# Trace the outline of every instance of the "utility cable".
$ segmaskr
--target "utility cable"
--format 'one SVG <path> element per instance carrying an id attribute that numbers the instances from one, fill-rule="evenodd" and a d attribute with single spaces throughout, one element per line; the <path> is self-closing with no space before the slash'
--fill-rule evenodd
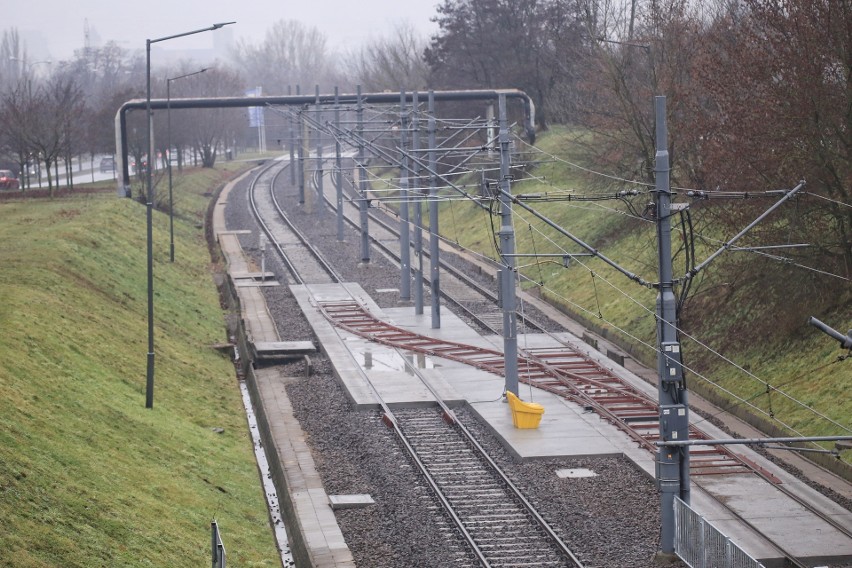
<path id="1" fill-rule="evenodd" d="M 683 335 L 695 343 L 740 371 L 744 373 L 754 380 L 759 382 L 765 387 L 774 390 L 779 394 L 813 413 L 823 419 L 828 421 L 837 426 L 844 427 L 829 417 L 815 410 L 802 401 L 785 392 L 779 390 L 771 386 L 769 382 L 761 379 L 740 365 L 731 360 L 687 332 L 676 323 L 675 328 L 678 333 Z M 653 311 L 615 285 L 606 278 L 601 278 L 603 282 L 607 284 L 632 302 L 657 320 L 660 317 Z M 594 277 L 594 272 L 582 260 L 576 259 L 579 264 L 591 272 Z M 600 319 L 604 319 L 598 306 L 599 313 L 596 315 Z M 715 385 L 712 380 L 702 377 L 705 381 Z M 702 376 L 693 369 L 688 369 L 699 376 Z M 597 289 L 595 286 L 595 292 L 597 296 Z"/>

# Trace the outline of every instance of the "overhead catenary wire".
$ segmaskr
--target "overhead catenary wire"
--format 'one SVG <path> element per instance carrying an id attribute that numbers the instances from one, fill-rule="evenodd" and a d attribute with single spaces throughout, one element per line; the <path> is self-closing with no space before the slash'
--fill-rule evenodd
<path id="1" fill-rule="evenodd" d="M 697 267 L 693 267 L 693 275 L 697 272 L 702 269 L 720 254 L 725 251 L 720 250 L 713 256 Z M 481 199 L 473 196 L 466 192 L 462 192 L 461 191 L 462 195 L 456 199 L 462 199 L 474 201 L 481 202 Z M 375 148 L 373 149 L 379 149 L 379 151 L 389 152 L 394 149 L 386 146 L 381 146 L 377 144 L 374 144 Z M 734 239 L 725 243 L 728 246 L 722 247 L 726 250 L 735 250 L 733 246 Z M 687 260 L 688 265 L 694 261 L 694 249 L 693 247 L 687 254 L 692 260 Z M 626 180 L 622 178 L 619 178 L 621 181 L 629 183 L 637 183 L 630 180 Z M 761 381 L 765 387 L 771 388 L 768 382 L 764 381 Z M 682 229 L 685 235 L 687 233 L 686 229 Z M 695 338 L 690 338 L 700 344 Z M 752 375 L 756 380 L 761 380 L 756 377 Z M 694 241 L 690 246 L 694 247 Z M 515 203 L 520 203 L 517 201 L 512 201 Z M 583 168 L 587 171 L 592 171 L 587 169 Z M 742 371 L 746 371 L 744 369 L 740 368 Z M 719 356 L 721 354 L 714 353 Z M 734 363 L 728 360 L 729 363 Z M 773 392 L 776 389 L 772 388 Z M 608 176 L 612 179 L 614 177 Z M 691 228 L 690 233 L 691 235 Z"/>
<path id="2" fill-rule="evenodd" d="M 369 142 L 358 136 L 350 133 L 350 136 L 359 142 L 363 142 L 372 151 L 392 163 L 395 159 L 393 150 L 385 150 L 378 146 Z M 436 172 L 434 172 L 438 177 L 439 179 L 443 179 L 446 184 L 457 191 L 463 196 L 467 198 L 472 199 L 470 195 L 461 188 L 451 182 Z M 424 168 L 428 173 L 433 173 L 429 167 Z M 347 140 L 348 144 L 353 141 Z"/>
<path id="3" fill-rule="evenodd" d="M 804 402 L 773 386 L 767 381 L 758 377 L 753 373 L 726 357 L 686 331 L 679 324 L 675 326 L 677 332 L 714 355 L 761 384 L 761 388 L 777 393 L 781 396 L 795 403 L 796 405 L 807 409 L 821 418 L 829 421 L 834 425 L 848 430 L 849 429 L 825 415 L 816 411 Z M 658 316 L 654 311 L 607 279 L 602 277 L 583 261 L 575 257 L 575 261 L 599 279 L 643 310 L 656 320 Z M 719 387 L 717 383 L 700 374 L 696 370 L 684 365 L 688 370 L 710 384 Z M 599 319 L 603 319 L 598 303 L 598 313 L 590 312 Z M 597 290 L 595 286 L 595 293 L 597 296 Z M 785 424 L 785 427 L 791 428 L 790 426 Z M 529 279 L 534 284 L 535 280 Z"/>
<path id="4" fill-rule="evenodd" d="M 729 359 L 721 355 L 720 353 L 686 332 L 677 325 L 677 332 L 683 334 L 694 342 L 735 367 L 761 383 L 766 392 L 770 394 L 774 392 L 809 410 L 821 418 L 830 422 L 835 426 L 846 429 L 846 427 L 822 413 L 816 411 L 803 402 L 773 386 L 767 381 L 761 379 L 741 366 Z M 656 318 L 656 314 L 639 302 L 631 298 L 634 302 Z M 704 380 L 718 388 L 719 385 L 697 373 L 692 369 L 688 369 L 692 372 L 696 374 Z M 616 286 L 604 279 L 603 280 L 630 299 L 630 296 L 626 294 Z M 769 417 L 778 420 L 771 411 Z M 597 315 L 598 319 L 603 317 L 599 310 Z M 786 427 L 792 429 L 792 427 L 780 421 Z M 594 273 L 588 266 L 586 268 L 594 275 Z M 579 264 L 586 266 L 583 262 L 579 260 Z M 759 218 L 765 217 L 768 213 L 766 213 Z"/>

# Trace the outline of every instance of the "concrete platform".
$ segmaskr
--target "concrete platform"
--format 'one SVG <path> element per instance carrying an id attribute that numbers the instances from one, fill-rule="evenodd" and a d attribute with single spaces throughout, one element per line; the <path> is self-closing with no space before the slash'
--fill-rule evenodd
<path id="1" fill-rule="evenodd" d="M 334 368 L 334 372 L 355 407 L 360 408 L 376 408 L 379 404 L 367 379 L 390 406 L 419 406 L 435 404 L 435 399 L 419 377 L 424 377 L 450 406 L 467 402 L 498 435 L 507 442 L 507 448 L 518 458 L 544 458 L 571 455 L 617 455 L 639 449 L 629 444 L 620 445 L 616 429 L 592 413 L 588 413 L 552 394 L 537 389 L 533 392 L 522 386 L 522 398 L 543 404 L 546 409 L 540 428 L 535 430 L 518 430 L 513 427 L 509 408 L 502 396 L 504 378 L 455 361 L 408 352 L 368 341 L 331 325 L 316 308 L 316 302 L 348 299 L 351 293 L 382 319 L 404 328 L 420 330 L 431 325 L 429 316 L 414 316 L 410 307 L 382 311 L 356 284 L 330 285 L 290 286 L 304 312 L 310 314 L 308 318 Z M 493 344 L 477 334 L 451 312 L 442 312 L 442 329 L 436 330 L 428 329 L 431 336 L 494 348 Z M 649 459 L 649 467 L 653 472 L 653 462 Z"/>
<path id="2" fill-rule="evenodd" d="M 504 378 L 456 362 L 397 349 L 364 340 L 331 325 L 315 306 L 317 301 L 347 300 L 354 297 L 379 318 L 419 334 L 502 350 L 502 338 L 481 336 L 448 310 L 442 309 L 441 330 L 432 330 L 430 315 L 415 316 L 413 308 L 380 309 L 356 283 L 301 286 L 290 286 L 332 363 L 336 375 L 356 408 L 372 408 L 378 405 L 373 388 L 393 406 L 433 405 L 435 399 L 423 385 L 420 376 L 428 380 L 450 406 L 466 402 L 518 459 L 603 456 L 623 454 L 653 478 L 654 456 L 631 441 L 626 435 L 593 413 L 584 412 L 582 408 L 561 398 L 526 385 L 520 385 L 521 399 L 542 404 L 546 410 L 538 430 L 515 430 L 508 407 L 502 399 Z M 777 565 L 783 553 L 748 526 L 753 525 L 789 552 L 811 564 L 852 562 L 852 540 L 770 484 L 753 475 L 692 477 L 692 507 L 754 557 L 765 561 L 767 567 Z M 569 344 L 588 355 L 655 400 L 656 389 L 570 334 L 529 334 L 519 336 L 519 349 Z M 852 514 L 745 447 L 734 449 L 771 472 L 809 502 L 815 502 L 844 526 L 852 526 Z M 700 427 L 712 437 L 723 438 L 728 436 L 705 421 Z"/>
<path id="3" fill-rule="evenodd" d="M 269 466 L 284 513 L 285 523 L 291 550 L 299 566 L 317 568 L 354 568 L 355 564 L 332 510 L 330 499 L 323 486 L 302 431 L 294 415 L 285 387 L 289 378 L 281 375 L 276 366 L 264 369 L 255 369 L 251 374 L 254 383 L 248 386 L 253 398 Z M 240 302 L 242 319 L 248 340 L 256 351 L 257 347 L 276 350 L 282 346 L 274 321 L 270 315 L 262 292 L 258 286 L 240 286 L 238 280 L 245 278 L 254 279 L 256 274 L 249 271 L 249 263 L 240 246 L 238 235 L 249 231 L 225 231 L 224 209 L 233 182 L 226 187 L 214 209 L 214 228 Z M 309 341 L 297 349 L 306 350 L 315 348 Z"/>

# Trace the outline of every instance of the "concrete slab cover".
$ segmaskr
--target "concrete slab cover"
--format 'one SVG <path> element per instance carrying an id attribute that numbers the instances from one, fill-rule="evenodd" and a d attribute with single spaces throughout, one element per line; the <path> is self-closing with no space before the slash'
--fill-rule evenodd
<path id="1" fill-rule="evenodd" d="M 558 478 L 582 478 L 595 477 L 599 475 L 591 470 L 586 468 L 578 468 L 574 469 L 557 469 L 555 472 Z"/>
<path id="2" fill-rule="evenodd" d="M 375 502 L 369 494 L 355 494 L 351 495 L 329 495 L 329 503 L 332 509 L 333 510 L 357 508 L 365 507 L 374 504 Z"/>
<path id="3" fill-rule="evenodd" d="M 524 395 L 525 399 L 544 404 L 546 411 L 538 430 L 518 430 L 513 427 L 509 407 L 502 399 L 504 378 L 455 361 L 434 357 L 429 357 L 371 342 L 333 327 L 315 307 L 316 301 L 342 301 L 357 297 L 378 318 L 432 337 L 492 348 L 501 348 L 480 335 L 447 309 L 442 318 L 442 329 L 431 329 L 431 317 L 414 314 L 411 308 L 380 309 L 357 284 L 348 283 L 291 287 L 330 358 L 336 374 L 355 404 L 364 406 L 375 405 L 375 399 L 364 377 L 368 378 L 388 403 L 418 405 L 434 400 L 412 369 L 432 382 L 446 400 L 468 400 L 473 408 L 517 458 L 538 458 L 568 456 L 621 455 L 624 449 L 612 444 L 607 438 L 617 436 L 617 430 L 593 414 L 585 413 L 580 407 L 552 394 L 536 389 Z M 530 339 L 538 345 L 560 345 L 553 339 L 545 336 Z"/>
<path id="4" fill-rule="evenodd" d="M 852 557 L 852 540 L 842 534 L 828 523 L 816 517 L 807 509 L 784 494 L 775 486 L 765 482 L 754 475 L 709 477 L 702 480 L 701 486 L 713 496 L 761 531 L 780 543 L 801 558 L 816 558 L 829 556 Z"/>
<path id="5" fill-rule="evenodd" d="M 316 353 L 318 348 L 310 341 L 278 341 L 274 342 L 264 341 L 259 341 L 254 343 L 254 347 L 257 353 L 284 355 L 298 355 Z"/>

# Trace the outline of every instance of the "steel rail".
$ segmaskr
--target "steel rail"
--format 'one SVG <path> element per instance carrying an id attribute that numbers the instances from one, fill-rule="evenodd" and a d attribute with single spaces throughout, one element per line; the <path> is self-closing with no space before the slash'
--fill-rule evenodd
<path id="1" fill-rule="evenodd" d="M 453 421 L 451 425 L 456 426 L 466 439 L 477 451 L 482 458 L 486 460 L 492 471 L 496 473 L 512 494 L 558 547 L 577 567 L 582 568 L 583 564 L 574 554 L 555 532 L 547 521 L 540 515 L 536 509 L 525 497 L 521 491 L 509 478 L 476 439 L 472 433 L 456 418 L 455 414 L 443 400 L 438 392 L 416 367 L 407 362 L 406 364 L 412 372 L 418 376 L 437 402 L 444 415 Z"/>
<path id="2" fill-rule="evenodd" d="M 258 182 L 262 176 L 270 171 L 276 165 L 274 161 L 272 164 L 264 167 L 260 170 L 252 181 L 248 189 L 248 199 L 250 208 L 256 221 L 267 236 L 270 242 L 276 249 L 283 264 L 298 284 L 304 284 L 298 271 L 273 235 L 271 229 L 263 219 L 259 211 L 254 197 L 254 193 Z M 270 183 L 270 186 L 274 185 L 274 180 L 280 172 L 274 175 Z"/>
<path id="3" fill-rule="evenodd" d="M 650 440 L 659 438 L 659 408 L 657 403 L 625 383 L 621 378 L 566 346 L 562 354 L 567 351 L 594 372 L 618 384 L 614 385 L 558 366 L 536 354 L 535 350 L 519 350 L 519 379 L 523 382 L 543 389 L 591 408 L 607 419 L 648 451 L 655 452 L 657 447 Z M 503 355 L 501 351 L 421 335 L 377 319 L 357 301 L 345 302 L 325 302 L 322 307 L 323 314 L 336 325 L 354 334 L 383 344 L 457 361 L 499 375 L 503 374 Z M 756 473 L 777 484 L 777 478 L 742 456 L 719 446 L 714 453 L 722 460 L 729 460 L 734 463 L 707 464 L 711 454 L 704 455 L 708 460 L 696 460 L 696 469 L 705 475 L 715 475 L 741 473 Z M 647 433 L 643 434 L 631 423 L 638 415 L 632 411 L 637 411 Z M 695 438 L 709 439 L 704 432 L 691 424 L 690 432 Z M 597 397 L 585 391 L 584 387 L 599 390 Z M 626 410 L 626 414 L 619 414 L 618 409 Z M 631 404 L 640 406 L 623 408 Z M 546 377 L 551 383 L 544 382 Z"/>
<path id="4" fill-rule="evenodd" d="M 490 302 L 497 302 L 497 295 L 454 266 L 442 259 L 438 262 L 443 270 L 474 290 Z M 482 318 L 468 307 L 460 300 L 441 289 L 442 296 L 465 313 L 471 319 L 484 329 L 496 335 L 500 335 L 501 331 Z M 393 235 L 399 236 L 399 230 L 376 213 L 368 213 L 371 220 Z M 547 332 L 544 326 L 524 314 L 519 313 L 518 316 L 527 328 L 542 332 Z M 376 238 L 371 236 L 374 245 L 395 261 L 399 262 L 399 254 Z M 359 222 L 344 214 L 345 221 L 354 228 L 360 230 Z M 332 202 L 330 198 L 326 197 L 326 201 L 332 210 L 336 210 L 336 204 Z M 420 251 L 424 258 L 432 258 L 427 250 Z M 443 237 L 439 236 L 441 240 L 450 245 L 455 244 Z M 426 276 L 421 276 L 426 283 Z M 351 187 L 346 190 L 351 193 Z M 350 201 L 356 196 L 350 196 Z"/>
<path id="5" fill-rule="evenodd" d="M 302 245 L 312 256 L 323 270 L 328 274 L 332 281 L 338 283 L 342 281 L 341 277 L 325 259 L 317 248 L 310 244 L 309 240 L 295 225 L 284 212 L 275 196 L 274 187 L 279 175 L 290 165 L 288 161 L 275 174 L 270 182 L 269 189 L 271 200 L 277 212 L 286 225 L 288 230 L 295 235 Z M 255 218 L 277 251 L 286 268 L 290 272 L 297 284 L 305 284 L 303 276 L 273 234 L 268 224 L 264 222 L 257 206 L 254 195 L 257 183 L 262 175 L 272 169 L 278 162 L 274 162 L 256 175 L 249 189 L 248 194 L 250 206 Z"/>
<path id="6" fill-rule="evenodd" d="M 413 374 L 417 376 L 434 398 L 445 420 L 450 427 L 455 427 L 469 444 L 476 450 L 478 457 L 482 458 L 490 469 L 494 473 L 533 520 L 545 533 L 552 543 L 578 568 L 584 568 L 582 563 L 555 532 L 550 525 L 502 470 L 466 427 L 460 422 L 435 389 L 414 366 L 406 361 L 406 365 Z M 470 543 L 483 566 L 491 566 L 491 563 L 476 543 L 473 536 L 467 530 L 433 477 L 408 440 L 392 410 L 386 404 L 362 370 L 363 375 L 375 397 L 380 401 L 384 414 L 383 419 L 388 426 L 394 429 L 426 479 L 464 535 Z M 333 316 L 326 311 L 329 307 L 337 306 L 339 302 L 317 302 L 317 307 L 329 321 L 335 321 Z"/>

